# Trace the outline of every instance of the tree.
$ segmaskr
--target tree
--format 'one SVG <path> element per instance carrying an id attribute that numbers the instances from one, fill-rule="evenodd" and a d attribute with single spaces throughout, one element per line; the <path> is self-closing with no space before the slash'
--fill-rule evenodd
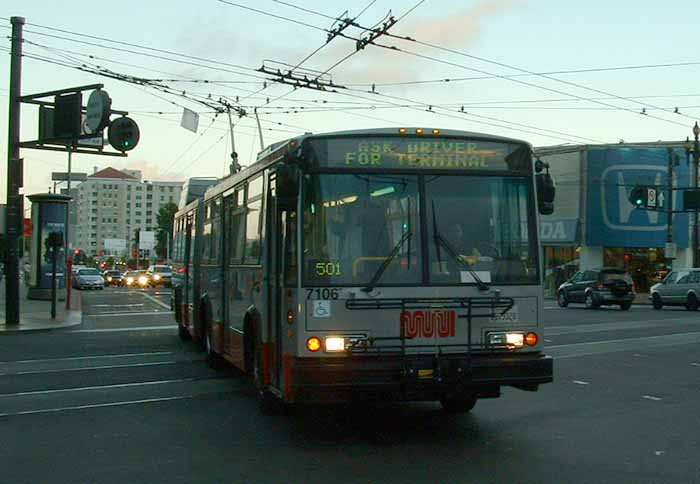
<path id="1" fill-rule="evenodd" d="M 171 239 L 173 233 L 174 217 L 179 207 L 174 203 L 169 203 L 161 207 L 157 215 L 156 250 L 158 257 L 165 259 L 168 255 L 168 249 Z"/>

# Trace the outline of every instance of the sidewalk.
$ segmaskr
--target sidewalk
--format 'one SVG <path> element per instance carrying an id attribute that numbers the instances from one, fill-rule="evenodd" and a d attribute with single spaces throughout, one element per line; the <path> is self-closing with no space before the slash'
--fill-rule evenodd
<path id="1" fill-rule="evenodd" d="M 0 286 L 0 335 L 4 334 L 28 331 L 43 331 L 76 326 L 82 323 L 81 300 L 81 295 L 79 291 L 72 291 L 72 310 L 66 312 L 65 301 L 58 301 L 56 308 L 56 319 L 51 321 L 50 314 L 51 302 L 30 300 L 26 297 L 27 289 L 23 281 L 20 281 L 20 326 L 6 327 L 5 304 L 5 280 L 4 276 Z"/>

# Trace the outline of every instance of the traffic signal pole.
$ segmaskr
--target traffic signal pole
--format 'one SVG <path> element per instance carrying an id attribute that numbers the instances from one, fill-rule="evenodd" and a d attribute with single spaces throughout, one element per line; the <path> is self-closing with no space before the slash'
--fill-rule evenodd
<path id="1" fill-rule="evenodd" d="M 22 59 L 23 27 L 26 20 L 22 17 L 11 17 L 12 32 L 10 70 L 8 132 L 7 165 L 7 196 L 6 229 L 7 246 L 5 263 L 6 287 L 5 296 L 6 326 L 18 326 L 20 315 L 19 300 L 19 249 L 18 245 L 20 237 L 19 226 L 24 214 L 20 212 L 20 200 L 19 189 L 22 183 L 20 152 L 21 79 Z"/>

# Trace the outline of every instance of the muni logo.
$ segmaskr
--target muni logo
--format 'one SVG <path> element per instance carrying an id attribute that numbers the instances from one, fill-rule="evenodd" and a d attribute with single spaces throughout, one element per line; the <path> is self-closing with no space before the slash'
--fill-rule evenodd
<path id="1" fill-rule="evenodd" d="M 440 337 L 455 337 L 456 328 L 456 315 L 455 311 L 434 311 L 421 310 L 417 311 L 403 311 L 400 316 L 401 334 L 408 338 L 422 337 L 429 338 L 436 336 Z"/>

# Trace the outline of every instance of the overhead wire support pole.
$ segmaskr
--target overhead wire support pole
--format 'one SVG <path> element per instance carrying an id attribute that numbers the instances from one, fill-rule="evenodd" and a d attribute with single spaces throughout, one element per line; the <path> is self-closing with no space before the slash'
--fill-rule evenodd
<path id="1" fill-rule="evenodd" d="M 261 152 L 265 148 L 262 131 L 260 119 L 258 114 L 257 107 L 254 107 L 254 112 L 257 124 L 260 142 Z"/>
<path id="2" fill-rule="evenodd" d="M 7 244 L 5 266 L 6 283 L 5 302 L 6 326 L 18 326 L 20 317 L 19 297 L 19 229 L 20 223 L 23 219 L 23 213 L 20 213 L 21 208 L 19 189 L 22 184 L 22 176 L 20 152 L 21 85 L 23 29 L 25 18 L 21 17 L 11 17 L 12 33 L 10 71 L 8 122 L 7 173 L 7 196 L 6 229 Z"/>

